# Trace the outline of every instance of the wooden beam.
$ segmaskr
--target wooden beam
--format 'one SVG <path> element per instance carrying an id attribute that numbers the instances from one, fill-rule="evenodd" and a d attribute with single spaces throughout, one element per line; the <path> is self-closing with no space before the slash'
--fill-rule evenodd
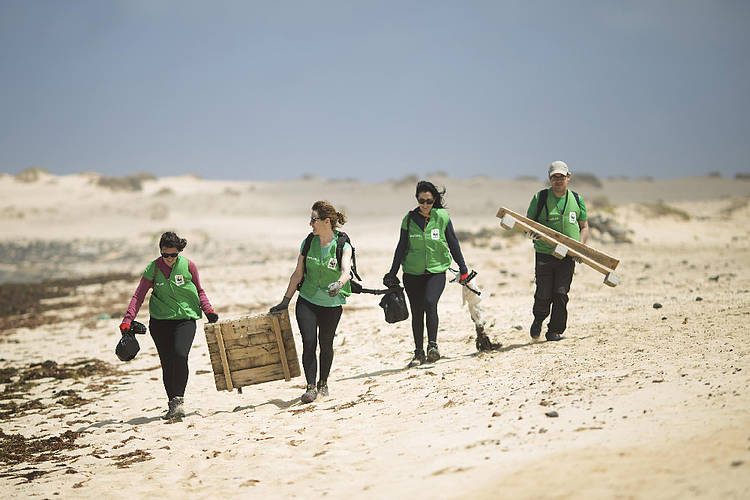
<path id="1" fill-rule="evenodd" d="M 566 236 L 567 239 L 579 244 L 574 246 L 563 245 L 558 238 L 552 236 L 550 232 L 557 234 L 555 235 L 565 236 L 558 232 L 544 226 L 540 226 L 546 230 L 542 230 L 537 227 L 538 223 L 532 226 L 529 222 L 534 222 L 527 218 L 514 213 L 503 208 L 498 213 L 498 217 L 501 218 L 501 226 L 506 229 L 511 229 L 516 226 L 526 232 L 532 231 L 538 234 L 543 241 L 555 246 L 554 256 L 558 258 L 562 258 L 568 255 L 579 258 L 582 262 L 605 276 L 604 283 L 611 287 L 617 286 L 619 279 L 614 273 L 614 269 L 608 267 L 590 257 L 591 251 L 586 254 L 580 252 L 581 246 L 588 248 L 593 251 L 599 253 L 599 252 L 578 242 Z M 614 259 L 608 256 L 609 259 Z"/>
<path id="2" fill-rule="evenodd" d="M 215 331 L 224 375 L 226 382 L 227 390 L 231 392 L 233 389 L 231 373 L 223 340 L 223 335 L 222 330 L 226 330 L 232 328 L 230 323 L 224 323 Z"/>
<path id="3" fill-rule="evenodd" d="M 278 316 L 274 314 L 270 316 L 272 316 L 273 329 L 275 333 L 278 346 L 279 355 L 281 360 L 284 376 L 286 381 L 291 380 L 289 368 L 286 356 L 286 352 L 284 346 Z"/>
<path id="4" fill-rule="evenodd" d="M 503 224 L 502 220 L 505 215 L 509 215 L 516 221 L 523 222 L 535 232 L 547 235 L 555 239 L 553 245 L 560 244 L 575 250 L 581 255 L 585 255 L 591 260 L 597 262 L 608 269 L 615 270 L 619 264 L 619 260 L 600 251 L 586 245 L 572 238 L 542 224 L 504 207 L 500 207 L 496 217 L 501 218 L 501 225 L 507 229 Z"/>

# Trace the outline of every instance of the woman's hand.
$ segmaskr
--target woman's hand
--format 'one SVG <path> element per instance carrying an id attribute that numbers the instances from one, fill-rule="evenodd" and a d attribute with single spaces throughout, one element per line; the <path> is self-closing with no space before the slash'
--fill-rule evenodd
<path id="1" fill-rule="evenodd" d="M 335 281 L 337 282 L 330 283 L 328 286 L 328 293 L 330 297 L 334 297 L 339 294 L 340 291 L 343 285 L 340 281 Z"/>
<path id="2" fill-rule="evenodd" d="M 282 312 L 288 308 L 288 305 L 291 299 L 289 298 L 290 297 L 284 296 L 281 302 L 275 306 L 271 307 L 269 311 L 271 313 L 278 313 Z"/>
<path id="3" fill-rule="evenodd" d="M 219 316 L 212 310 L 210 311 L 205 313 L 209 323 L 216 323 L 218 320 Z"/>
<path id="4" fill-rule="evenodd" d="M 396 275 L 391 273 L 387 273 L 383 278 L 383 284 L 388 288 L 396 288 L 400 286 L 400 281 Z"/>

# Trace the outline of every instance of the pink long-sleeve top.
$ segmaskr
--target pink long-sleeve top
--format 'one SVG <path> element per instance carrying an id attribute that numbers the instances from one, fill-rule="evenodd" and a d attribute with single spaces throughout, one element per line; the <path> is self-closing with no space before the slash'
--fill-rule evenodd
<path id="1" fill-rule="evenodd" d="M 149 289 L 153 288 L 154 280 L 150 280 L 142 276 L 139 284 L 131 300 L 124 317 L 123 322 L 129 324 L 134 320 L 137 315 Z M 201 308 L 204 313 L 214 311 L 204 291 L 201 287 L 197 267 L 192 261 L 188 260 L 188 269 L 192 277 L 192 282 L 196 287 L 198 294 Z M 168 279 L 173 269 L 166 265 L 166 263 L 160 258 L 155 262 L 159 269 Z"/>

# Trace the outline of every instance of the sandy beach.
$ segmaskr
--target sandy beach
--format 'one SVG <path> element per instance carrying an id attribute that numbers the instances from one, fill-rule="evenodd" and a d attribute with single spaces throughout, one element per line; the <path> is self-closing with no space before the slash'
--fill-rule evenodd
<path id="1" fill-rule="evenodd" d="M 495 214 L 502 205 L 522 213 L 543 180 L 430 177 L 447 188 L 447 203 L 469 267 L 478 270 L 489 335 L 503 345 L 498 351 L 478 353 L 473 325 L 457 284 L 448 284 L 440 302 L 439 344 L 443 358 L 433 364 L 406 370 L 414 346 L 409 321 L 387 325 L 375 295 L 350 297 L 336 335 L 329 397 L 302 406 L 303 377 L 246 387 L 242 394 L 216 391 L 201 319 L 190 356 L 185 420 L 168 424 L 159 417 L 167 410 L 158 357 L 151 337 L 139 337 L 141 351 L 133 362 L 122 363 L 113 355 L 120 321 L 145 265 L 156 256 L 160 233 L 173 229 L 190 242 L 183 254 L 198 265 L 206 292 L 222 320 L 264 312 L 282 298 L 315 200 L 326 199 L 346 211 L 350 221 L 343 227 L 355 244 L 363 284 L 376 289 L 390 265 L 402 215 L 414 206 L 414 178 L 378 183 L 310 178 L 275 183 L 202 180 L 193 176 L 140 179 L 140 189 L 112 189 L 96 173 L 56 176 L 43 173 L 28 182 L 0 174 L 0 283 L 57 280 L 57 296 L 43 299 L 32 312 L 6 311 L 0 321 L 0 426 L 2 441 L 0 497 L 5 498 L 290 498 L 664 498 L 750 498 L 750 227 L 750 181 L 715 177 L 673 179 L 595 179 L 570 185 L 586 199 L 590 216 L 608 220 L 629 243 L 617 242 L 613 234 L 594 230 L 589 244 L 620 259 L 618 287 L 604 286 L 601 274 L 578 265 L 570 294 L 568 329 L 565 341 L 532 343 L 529 334 L 534 286 L 532 245 L 521 233 L 503 231 Z M 144 303 L 137 320 L 148 324 L 148 306 Z M 302 348 L 295 320 L 291 320 L 299 353 Z"/>

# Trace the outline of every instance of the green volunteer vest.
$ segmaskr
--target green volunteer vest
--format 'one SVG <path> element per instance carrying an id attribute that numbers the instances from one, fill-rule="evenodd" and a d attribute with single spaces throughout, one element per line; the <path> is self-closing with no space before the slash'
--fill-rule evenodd
<path id="1" fill-rule="evenodd" d="M 579 196 L 580 200 L 580 205 L 576 200 L 572 192 L 568 190 L 567 195 L 560 198 L 555 197 L 550 188 L 548 193 L 546 202 L 547 208 L 543 208 L 539 215 L 539 220 L 538 222 L 580 242 L 580 229 L 578 222 L 587 219 L 586 207 L 582 196 Z M 535 240 L 534 245 L 535 251 L 539 253 L 552 254 L 555 247 L 541 240 Z M 527 217 L 532 218 L 536 215 L 538 199 L 538 192 L 533 198 L 527 212 Z"/>
<path id="2" fill-rule="evenodd" d="M 408 229 L 408 250 L 402 266 L 403 272 L 407 274 L 420 275 L 427 271 L 431 273 L 441 273 L 448 269 L 452 260 L 445 234 L 450 218 L 446 210 L 441 208 L 432 208 L 429 221 L 423 231 L 415 222 L 410 219 L 410 213 L 407 213 L 402 222 L 402 229 Z"/>
<path id="3" fill-rule="evenodd" d="M 306 257 L 304 281 L 300 290 L 300 294 L 309 297 L 313 297 L 318 289 L 322 289 L 327 290 L 328 285 L 341 279 L 341 268 L 339 263 L 336 258 L 336 249 L 338 242 L 338 231 L 334 231 L 335 235 L 333 241 L 325 255 L 321 255 L 320 239 L 318 235 L 314 236 L 311 242 L 309 250 Z M 346 297 L 351 296 L 351 286 L 348 280 L 345 285 L 340 289 L 339 295 Z"/>
<path id="4" fill-rule="evenodd" d="M 149 315 L 156 319 L 200 319 L 202 315 L 197 289 L 188 268 L 189 263 L 188 259 L 180 255 L 176 260 L 169 278 L 165 277 L 154 261 L 149 264 L 143 274 L 146 279 L 154 280 L 153 291 L 149 300 Z"/>

